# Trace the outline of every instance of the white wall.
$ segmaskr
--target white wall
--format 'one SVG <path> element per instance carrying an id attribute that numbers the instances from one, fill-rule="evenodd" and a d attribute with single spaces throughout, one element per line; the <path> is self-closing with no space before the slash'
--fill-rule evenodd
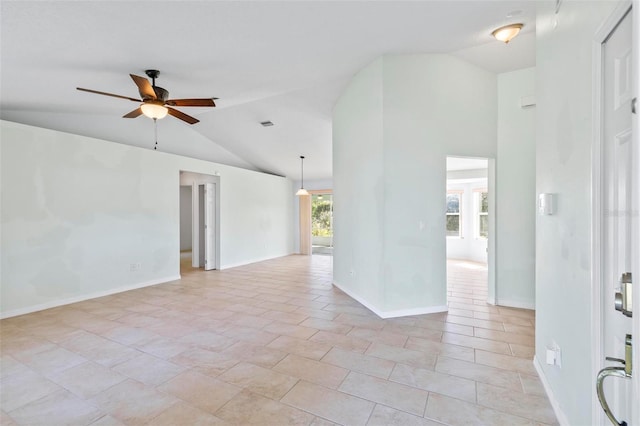
<path id="1" fill-rule="evenodd" d="M 536 126 L 536 193 L 557 193 L 558 206 L 556 215 L 536 217 L 536 357 L 539 362 L 543 379 L 548 383 L 552 398 L 557 404 L 559 418 L 566 424 L 595 424 L 599 421 L 592 418 L 592 397 L 594 390 L 590 355 L 593 342 L 591 332 L 591 200 L 591 146 L 593 139 L 593 46 L 596 30 L 618 4 L 612 1 L 574 2 L 564 1 L 556 18 L 553 2 L 539 2 L 537 11 Z M 545 347 L 556 341 L 562 351 L 562 368 L 545 365 Z"/>
<path id="2" fill-rule="evenodd" d="M 528 308 L 535 308 L 535 231 L 536 209 L 535 178 L 535 106 L 521 108 L 521 98 L 535 96 L 535 68 L 529 68 L 498 75 L 498 129 L 497 152 L 498 160 L 496 169 L 497 179 L 497 194 L 496 219 L 499 230 L 496 243 L 496 304 Z"/>
<path id="3" fill-rule="evenodd" d="M 475 213 L 476 209 L 475 205 L 474 196 L 475 191 L 488 188 L 487 178 L 482 179 L 478 179 L 474 182 L 464 183 L 456 183 L 456 180 L 447 180 L 447 190 L 452 190 L 463 191 L 461 195 L 461 237 L 446 237 L 446 254 L 448 259 L 460 259 L 483 263 L 487 262 L 487 238 L 476 238 L 475 233 L 476 224 Z M 486 170 L 484 170 L 484 174 L 486 177 Z"/>
<path id="4" fill-rule="evenodd" d="M 382 57 L 356 75 L 334 107 L 333 118 L 333 173 L 334 229 L 333 275 L 334 283 L 370 306 L 382 306 L 382 288 L 384 273 L 383 242 L 383 223 L 382 210 L 384 201 L 383 176 L 383 148 L 382 127 L 383 123 L 382 72 Z"/>
<path id="5" fill-rule="evenodd" d="M 356 75 L 335 107 L 333 128 L 335 224 L 334 279 L 336 284 L 383 316 L 397 315 L 446 309 L 446 279 L 445 210 L 446 156 L 496 157 L 497 96 L 495 75 L 448 55 L 405 55 L 382 57 Z"/>
<path id="6" fill-rule="evenodd" d="M 179 171 L 184 170 L 220 176 L 221 268 L 292 254 L 292 183 L 287 179 L 232 167 L 65 133 L 2 121 L 0 127 L 2 204 L 1 209 L 1 308 L 3 317 L 85 298 L 179 278 Z M 140 263 L 139 270 L 132 271 L 131 265 Z"/>
<path id="7" fill-rule="evenodd" d="M 190 251 L 192 248 L 192 186 L 180 186 L 180 251 Z"/>

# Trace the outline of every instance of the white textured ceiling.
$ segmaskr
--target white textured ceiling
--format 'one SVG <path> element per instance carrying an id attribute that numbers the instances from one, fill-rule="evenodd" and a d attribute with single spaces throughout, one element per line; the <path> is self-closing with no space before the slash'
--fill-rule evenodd
<path id="1" fill-rule="evenodd" d="M 535 3 L 531 1 L 297 1 L 67 1 L 1 1 L 0 6 L 1 45 L 0 118 L 148 148 L 153 148 L 153 122 L 143 117 L 132 119 L 119 118 L 138 106 L 130 101 L 75 91 L 77 86 L 134 97 L 139 95 L 128 74 L 144 75 L 144 69 L 154 68 L 162 71 L 156 83 L 170 91 L 172 98 L 219 96 L 218 107 L 212 109 L 180 108 L 202 121 L 192 127 L 170 117 L 158 122 L 159 150 L 299 178 L 299 155 L 305 155 L 305 179 L 315 179 L 331 177 L 331 113 L 334 103 L 353 75 L 380 55 L 411 53 L 450 53 L 496 73 L 534 66 Z M 491 40 L 490 33 L 495 27 L 516 21 L 525 22 L 524 34 L 507 45 Z M 258 122 L 270 120 L 276 125 L 264 129 Z M 507 18 L 508 13 L 520 10 L 517 17 Z"/>

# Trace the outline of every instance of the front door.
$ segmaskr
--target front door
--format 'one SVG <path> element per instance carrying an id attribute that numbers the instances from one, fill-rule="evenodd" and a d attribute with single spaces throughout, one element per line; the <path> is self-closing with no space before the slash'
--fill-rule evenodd
<path id="1" fill-rule="evenodd" d="M 633 319 L 615 309 L 615 293 L 620 290 L 621 281 L 628 280 L 631 273 L 636 287 L 639 277 L 636 271 L 632 271 L 633 256 L 640 255 L 632 252 L 632 205 L 635 181 L 633 172 L 638 165 L 634 163 L 633 149 L 631 104 L 632 100 L 632 15 L 629 11 L 611 33 L 602 46 L 603 73 L 602 88 L 602 140 L 601 209 L 602 243 L 600 250 L 602 277 L 602 352 L 604 356 L 625 359 L 625 336 L 632 334 Z M 618 420 L 632 424 L 633 393 L 631 380 L 623 377 L 610 377 L 604 383 L 604 393 L 612 412 Z M 600 367 L 622 365 L 616 361 L 606 361 Z M 636 349 L 639 336 L 634 336 Z M 635 374 L 640 370 L 638 365 Z"/>

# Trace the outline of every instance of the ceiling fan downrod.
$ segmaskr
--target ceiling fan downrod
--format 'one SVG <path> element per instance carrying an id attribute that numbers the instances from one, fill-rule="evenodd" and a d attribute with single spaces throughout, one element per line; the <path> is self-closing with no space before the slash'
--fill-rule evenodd
<path id="1" fill-rule="evenodd" d="M 154 87 L 156 86 L 155 81 L 155 79 L 159 76 L 160 72 L 159 70 L 155 70 L 151 69 L 149 70 L 145 70 L 145 74 L 150 78 L 152 79 L 152 86 Z"/>

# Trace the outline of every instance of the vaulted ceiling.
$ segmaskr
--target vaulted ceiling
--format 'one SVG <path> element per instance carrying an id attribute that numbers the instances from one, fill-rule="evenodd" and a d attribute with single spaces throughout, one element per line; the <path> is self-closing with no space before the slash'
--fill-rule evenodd
<path id="1" fill-rule="evenodd" d="M 531 1 L 276 1 L 1 1 L 0 6 L 1 55 L 0 118 L 7 120 L 153 149 L 154 141 L 153 121 L 145 117 L 126 119 L 120 117 L 138 106 L 130 101 L 76 91 L 77 86 L 134 97 L 139 96 L 129 74 L 144 75 L 144 69 L 158 69 L 162 72 L 156 83 L 171 92 L 171 98 L 218 97 L 216 109 L 181 108 L 201 121 L 192 126 L 170 117 L 158 121 L 158 150 L 282 175 L 299 179 L 299 155 L 305 155 L 305 179 L 327 178 L 331 176 L 331 113 L 336 100 L 353 75 L 380 55 L 422 53 L 450 53 L 493 72 L 503 72 L 535 65 L 535 3 Z M 491 30 L 511 22 L 524 22 L 523 34 L 506 46 L 490 38 Z M 273 127 L 261 127 L 260 121 L 272 120 Z"/>

